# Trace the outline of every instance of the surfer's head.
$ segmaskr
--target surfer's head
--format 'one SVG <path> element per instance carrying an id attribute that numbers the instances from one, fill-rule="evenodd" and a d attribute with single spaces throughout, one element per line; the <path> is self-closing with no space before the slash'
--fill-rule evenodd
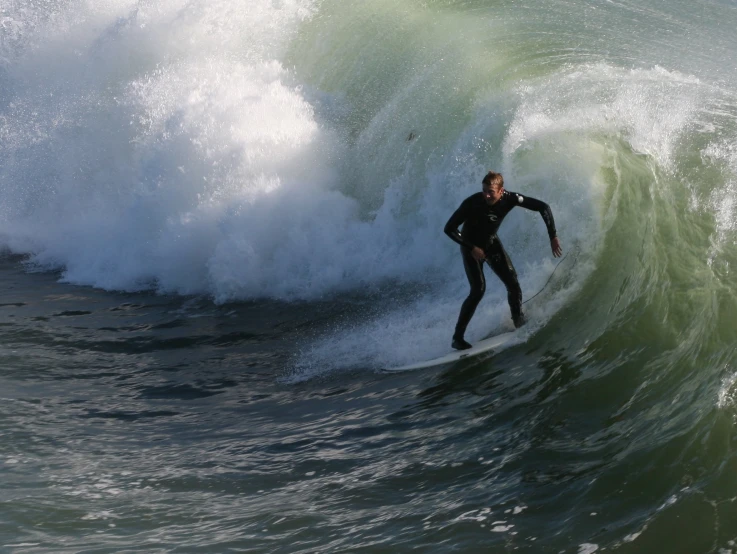
<path id="1" fill-rule="evenodd" d="M 504 192 L 504 182 L 503 177 L 500 173 L 496 173 L 492 171 L 489 171 L 482 180 L 482 191 L 487 204 L 494 204 L 500 200 Z"/>

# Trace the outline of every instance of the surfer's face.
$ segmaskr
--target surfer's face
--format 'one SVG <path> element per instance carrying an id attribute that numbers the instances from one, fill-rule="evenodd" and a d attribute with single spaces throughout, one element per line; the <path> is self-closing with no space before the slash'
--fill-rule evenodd
<path id="1" fill-rule="evenodd" d="M 482 191 L 487 204 L 492 205 L 499 201 L 504 193 L 504 189 L 503 185 L 493 184 L 489 186 L 483 186 Z"/>

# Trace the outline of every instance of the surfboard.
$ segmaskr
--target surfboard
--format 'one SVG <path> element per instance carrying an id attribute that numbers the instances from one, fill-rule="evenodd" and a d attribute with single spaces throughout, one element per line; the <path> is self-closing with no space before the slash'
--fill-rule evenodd
<path id="1" fill-rule="evenodd" d="M 515 332 L 507 332 L 483 340 L 476 343 L 472 348 L 464 350 L 454 351 L 449 354 L 437 358 L 397 367 L 384 369 L 383 371 L 390 372 L 398 372 L 414 370 L 433 367 L 449 363 L 476 356 L 480 354 L 498 349 L 515 338 Z"/>

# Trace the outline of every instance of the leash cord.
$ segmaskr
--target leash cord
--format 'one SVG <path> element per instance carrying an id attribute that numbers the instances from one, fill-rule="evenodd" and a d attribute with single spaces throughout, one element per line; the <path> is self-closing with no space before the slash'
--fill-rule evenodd
<path id="1" fill-rule="evenodd" d="M 541 293 L 546 288 L 553 276 L 553 275 L 559 266 L 566 258 L 571 251 L 568 251 L 563 257 L 554 268 L 545 284 L 543 286 L 536 294 L 522 303 L 523 305 L 533 299 Z"/>

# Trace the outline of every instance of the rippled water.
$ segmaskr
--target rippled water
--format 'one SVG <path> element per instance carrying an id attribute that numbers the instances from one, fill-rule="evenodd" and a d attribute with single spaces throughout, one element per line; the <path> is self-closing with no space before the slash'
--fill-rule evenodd
<path id="1" fill-rule="evenodd" d="M 655 354 L 647 346 L 614 354 L 606 344 L 577 353 L 561 346 L 555 332 L 543 330 L 526 343 L 488 360 L 467 362 L 448 368 L 388 376 L 366 371 L 283 385 L 278 378 L 306 326 L 335 317 L 334 306 L 304 308 L 270 302 L 215 307 L 205 301 L 139 294 L 117 294 L 55 283 L 52 275 L 25 274 L 15 260 L 6 258 L 2 270 L 4 290 L 27 301 L 2 305 L 2 358 L 3 543 L 10 551 L 227 551 L 283 552 L 421 550 L 430 551 L 594 551 L 586 544 L 635 552 L 657 551 L 706 552 L 733 539 L 733 407 L 718 408 L 719 382 L 685 383 L 679 397 L 653 373 L 642 375 Z M 687 528 L 689 541 L 678 531 Z"/>

